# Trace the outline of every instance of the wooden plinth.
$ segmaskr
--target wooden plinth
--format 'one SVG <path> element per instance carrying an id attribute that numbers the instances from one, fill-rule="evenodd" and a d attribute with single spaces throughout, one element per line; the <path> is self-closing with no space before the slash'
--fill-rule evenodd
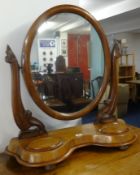
<path id="1" fill-rule="evenodd" d="M 123 150 L 123 151 L 117 148 L 108 148 L 93 146 L 78 149 L 78 150 L 74 151 L 72 155 L 69 158 L 62 162 L 53 166 L 49 166 L 36 168 L 26 167 L 21 165 L 13 158 L 12 157 L 5 154 L 0 154 L 0 175 L 26 175 L 24 174 L 33 175 L 51 175 L 55 174 L 60 175 L 66 174 L 67 175 L 100 175 L 120 175 L 118 174 L 127 175 L 139 175 L 140 173 L 140 168 L 139 164 L 140 160 L 140 129 L 136 128 L 133 128 L 136 133 L 137 133 L 138 137 L 138 138 L 135 143 L 128 148 L 129 149 Z"/>
<path id="2" fill-rule="evenodd" d="M 10 155 L 14 156 L 20 164 L 25 165 L 23 166 L 37 167 L 51 165 L 58 163 L 65 160 L 75 149 L 86 146 L 93 145 L 104 147 L 123 147 L 132 144 L 136 139 L 136 133 L 131 128 L 127 126 L 123 120 L 119 119 L 117 121 L 109 123 L 103 124 L 87 124 L 53 131 L 47 134 L 44 134 L 41 136 L 25 139 L 13 138 L 10 142 L 7 148 L 6 152 Z"/>

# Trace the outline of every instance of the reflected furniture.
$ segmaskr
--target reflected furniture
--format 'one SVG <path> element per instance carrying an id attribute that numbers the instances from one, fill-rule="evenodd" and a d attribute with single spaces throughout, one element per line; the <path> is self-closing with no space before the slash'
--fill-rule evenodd
<path id="1" fill-rule="evenodd" d="M 103 77 L 101 76 L 97 76 L 95 79 L 91 80 L 91 84 L 92 92 L 93 97 L 96 98 L 96 94 L 97 90 L 95 89 L 99 89 L 102 83 Z"/>
<path id="2" fill-rule="evenodd" d="M 36 21 L 32 25 L 28 32 L 23 45 L 22 56 L 22 71 L 27 88 L 33 100 L 40 109 L 51 117 L 55 119 L 68 121 L 83 117 L 97 107 L 108 85 L 110 85 L 110 89 L 109 96 L 104 107 L 97 113 L 95 123 L 84 124 L 52 131 L 48 131 L 43 122 L 33 115 L 31 111 L 24 108 L 22 101 L 20 89 L 20 77 L 19 73 L 20 69 L 17 59 L 9 45 L 7 46 L 6 53 L 6 62 L 10 63 L 12 74 L 12 106 L 14 119 L 20 131 L 18 137 L 12 138 L 9 143 L 6 149 L 6 153 L 16 158 L 16 159 L 21 165 L 32 167 L 51 166 L 64 161 L 62 164 L 73 159 L 66 160 L 76 149 L 92 145 L 100 147 L 110 147 L 117 147 L 124 149 L 136 141 L 137 135 L 134 129 L 126 124 L 124 120 L 118 118 L 118 116 L 114 114 L 117 102 L 117 86 L 116 65 L 116 61 L 120 56 L 120 51 L 117 43 L 115 43 L 111 54 L 109 48 L 107 40 L 103 30 L 98 22 L 94 18 L 93 16 L 83 9 L 79 7 L 71 5 L 59 5 L 48 10 L 38 17 Z M 82 24 L 88 25 L 88 30 L 94 31 L 100 40 L 99 44 L 103 50 L 104 67 L 103 68 L 103 77 L 101 85 L 94 99 L 90 98 L 90 104 L 89 102 L 82 108 L 75 111 L 61 112 L 59 110 L 55 110 L 42 100 L 34 82 L 32 75 L 31 67 L 33 58 L 32 55 L 32 47 L 37 44 L 35 36 L 40 32 L 40 28 L 43 24 L 55 19 L 66 21 L 66 17 L 68 21 L 73 19 L 78 25 L 78 32 Z M 58 97 L 65 104 L 67 103 L 70 108 L 71 106 L 70 95 L 68 93 L 68 89 L 65 93 L 66 87 L 69 89 L 70 85 L 66 85 L 66 82 L 75 81 L 70 88 L 73 88 L 72 95 L 78 98 L 81 96 L 82 82 L 81 74 L 76 74 L 69 79 L 69 75 L 64 74 L 56 74 L 55 77 L 59 77 L 57 81 L 65 80 L 60 88 L 65 95 L 69 95 L 69 97 L 57 93 Z M 55 40 L 47 40 L 47 44 L 45 41 L 45 46 L 48 45 L 52 49 L 55 45 Z M 88 150 L 84 153 L 90 156 L 97 157 L 97 155 L 102 153 L 94 153 L 94 151 L 89 153 Z M 77 158 L 80 162 L 79 156 L 85 152 L 77 153 L 79 154 Z M 92 175 L 95 168 L 91 167 Z M 79 84 L 80 89 L 77 92 L 77 87 Z M 84 156 L 82 156 L 85 161 L 87 161 Z M 106 158 L 110 157 L 107 153 Z M 97 159 L 91 159 L 91 161 L 97 160 Z M 59 26 L 65 25 L 60 23 Z M 112 151 L 113 155 L 117 154 Z M 52 56 L 52 51 L 49 50 L 51 54 Z M 75 103 L 79 104 L 74 99 Z M 59 86 L 62 84 L 58 82 Z M 77 17 L 79 21 L 77 23 Z M 76 83 L 78 79 L 78 85 Z M 86 165 L 90 167 L 90 165 Z"/>
<path id="3" fill-rule="evenodd" d="M 60 163 L 55 165 L 38 168 L 25 167 L 19 164 L 15 159 L 10 156 L 9 156 L 4 153 L 0 154 L 0 174 L 3 175 L 26 175 L 24 174 L 33 175 L 50 175 L 55 174 L 60 175 L 64 174 L 71 175 L 71 174 L 75 175 L 75 173 L 78 175 L 86 174 L 87 175 L 109 175 L 111 174 L 116 175 L 120 174 L 127 175 L 139 175 L 140 169 L 139 163 L 140 159 L 140 129 L 136 128 L 132 129 L 137 133 L 138 137 L 137 141 L 130 147 L 126 150 L 120 150 L 117 148 L 106 148 L 94 146 L 90 146 L 76 150 L 71 156 L 71 157 Z"/>
<path id="4" fill-rule="evenodd" d="M 72 112 L 72 111 L 82 108 L 86 105 L 91 102 L 91 99 L 89 99 L 85 96 L 84 87 L 83 88 L 84 84 L 83 75 L 82 73 L 72 72 L 69 73 L 65 72 L 57 72 L 55 73 L 40 75 L 42 78 L 42 82 L 40 77 L 39 81 L 34 79 L 34 81 L 36 86 L 38 91 L 39 91 L 40 95 L 44 94 L 44 97 L 42 97 L 45 103 L 50 107 L 59 111 L 65 112 L 69 110 Z M 32 73 L 34 77 L 36 73 Z"/>
<path id="5" fill-rule="evenodd" d="M 61 55 L 59 55 L 56 59 L 55 65 L 56 69 L 56 72 L 62 72 L 60 73 L 65 72 L 66 72 L 66 65 L 64 57 Z"/>
<path id="6" fill-rule="evenodd" d="M 52 88 L 53 90 L 54 88 L 54 94 L 50 94 L 48 90 L 48 92 L 46 92 L 46 96 L 54 96 L 54 98 L 57 98 L 63 101 L 70 100 L 70 98 L 75 97 L 75 98 L 79 98 L 83 96 L 83 74 L 81 73 L 55 73 L 53 74 L 48 74 L 44 75 L 44 80 L 45 78 L 46 86 L 44 87 L 48 87 L 51 82 L 54 84 Z"/>

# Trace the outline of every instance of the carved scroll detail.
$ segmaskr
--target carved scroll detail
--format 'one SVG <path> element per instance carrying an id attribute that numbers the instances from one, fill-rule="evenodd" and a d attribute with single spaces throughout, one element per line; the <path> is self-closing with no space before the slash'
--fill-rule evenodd
<path id="1" fill-rule="evenodd" d="M 110 87 L 110 91 L 106 106 L 100 111 L 99 112 L 97 115 L 97 121 L 100 122 L 109 122 L 113 121 L 117 119 L 117 115 L 116 117 L 114 114 L 116 108 L 117 102 L 117 95 L 118 91 L 117 84 L 117 74 L 116 61 L 121 55 L 120 51 L 120 47 L 118 42 L 116 39 L 114 46 L 112 50 L 111 57 L 111 72 Z"/>
<path id="2" fill-rule="evenodd" d="M 15 55 L 14 54 L 9 45 L 8 45 L 6 50 L 6 54 L 5 61 L 11 65 L 12 79 L 12 106 L 14 118 L 17 125 L 21 131 L 20 135 L 19 136 L 20 138 L 33 136 L 35 135 L 39 135 L 45 133 L 46 133 L 45 127 L 39 120 L 32 116 L 32 112 L 28 110 L 25 110 L 23 104 L 22 104 L 20 88 L 20 79 L 19 70 L 20 68 Z M 30 128 L 35 126 L 36 129 L 32 130 Z"/>

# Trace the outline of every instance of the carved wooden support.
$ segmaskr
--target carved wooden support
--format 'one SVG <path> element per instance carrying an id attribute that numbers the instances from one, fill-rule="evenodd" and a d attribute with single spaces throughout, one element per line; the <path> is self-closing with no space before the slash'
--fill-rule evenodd
<path id="1" fill-rule="evenodd" d="M 23 104 L 22 104 L 20 88 L 20 79 L 19 70 L 20 68 L 15 55 L 14 54 L 9 45 L 8 45 L 6 50 L 6 54 L 5 61 L 9 63 L 11 65 L 12 77 L 12 106 L 14 118 L 17 125 L 21 131 L 20 135 L 19 133 L 19 138 L 29 137 L 32 136 L 32 137 L 38 135 L 45 133 L 46 133 L 45 127 L 39 120 L 32 116 L 32 115 L 31 111 L 27 110 L 25 110 Z M 32 130 L 30 128 L 35 126 L 36 129 Z"/>
<path id="2" fill-rule="evenodd" d="M 100 111 L 99 112 L 97 115 L 97 122 L 103 122 L 103 123 L 115 121 L 117 118 L 118 117 L 114 115 L 114 113 L 116 108 L 117 102 L 117 96 L 118 90 L 117 83 L 118 85 L 117 78 L 117 74 L 116 61 L 120 56 L 121 55 L 120 50 L 119 44 L 116 39 L 114 46 L 112 50 L 111 57 L 112 61 L 111 59 L 111 73 L 110 86 L 110 90 L 109 95 L 106 106 Z"/>

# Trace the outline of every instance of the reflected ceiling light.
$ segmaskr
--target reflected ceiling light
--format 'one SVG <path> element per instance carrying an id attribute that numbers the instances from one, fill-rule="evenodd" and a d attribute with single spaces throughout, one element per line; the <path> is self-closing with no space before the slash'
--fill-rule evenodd
<path id="1" fill-rule="evenodd" d="M 49 30 L 53 28 L 55 25 L 56 27 L 56 22 L 50 21 L 46 22 L 45 22 L 39 27 L 38 32 L 39 33 L 41 33 L 45 31 L 45 30 Z"/>
<path id="2" fill-rule="evenodd" d="M 88 32 L 92 31 L 91 30 L 91 26 L 87 26 L 87 28 L 86 26 L 84 30 Z"/>
<path id="3" fill-rule="evenodd" d="M 81 26 L 82 25 L 86 23 L 82 21 L 78 21 L 80 22 L 76 22 L 66 25 L 68 26 L 61 27 L 59 31 L 61 32 L 65 32 L 70 30 L 73 29 L 74 29 Z"/>

